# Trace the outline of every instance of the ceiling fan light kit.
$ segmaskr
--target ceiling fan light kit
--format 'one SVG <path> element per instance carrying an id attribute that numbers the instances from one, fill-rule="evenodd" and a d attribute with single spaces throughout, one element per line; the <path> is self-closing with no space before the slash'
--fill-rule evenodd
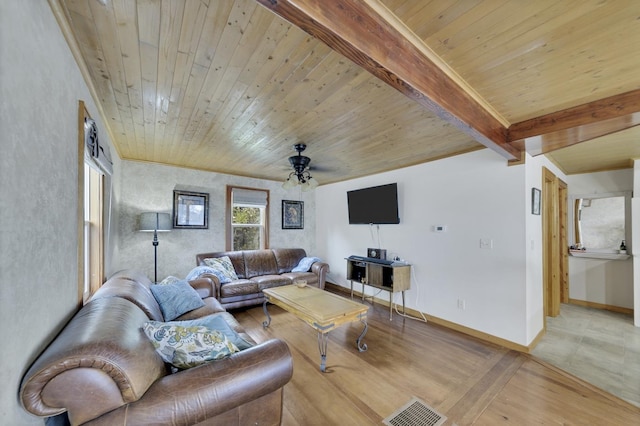
<path id="1" fill-rule="evenodd" d="M 298 155 L 291 156 L 288 160 L 294 170 L 289 175 L 282 185 L 283 189 L 288 190 L 300 185 L 302 191 L 304 192 L 315 189 L 319 184 L 317 180 L 312 177 L 308 169 L 310 162 L 310 158 L 301 154 L 306 148 L 306 144 L 300 143 L 294 145 L 294 149 L 298 152 Z"/>

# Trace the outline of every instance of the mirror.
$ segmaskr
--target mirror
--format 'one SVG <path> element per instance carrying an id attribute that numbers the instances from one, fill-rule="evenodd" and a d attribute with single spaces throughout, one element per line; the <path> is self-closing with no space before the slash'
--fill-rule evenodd
<path id="1" fill-rule="evenodd" d="M 626 235 L 627 210 L 630 203 L 626 194 L 610 196 L 605 196 L 601 194 L 592 196 L 575 198 L 573 207 L 574 215 L 574 248 L 603 251 L 614 251 L 619 249 L 622 240 L 627 240 Z"/>

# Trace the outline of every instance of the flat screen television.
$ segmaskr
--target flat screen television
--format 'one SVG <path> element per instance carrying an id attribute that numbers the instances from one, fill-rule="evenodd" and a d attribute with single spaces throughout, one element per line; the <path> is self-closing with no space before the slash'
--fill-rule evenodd
<path id="1" fill-rule="evenodd" d="M 393 183 L 384 185 L 348 191 L 347 196 L 349 220 L 349 224 L 400 224 L 398 208 L 397 183 Z"/>

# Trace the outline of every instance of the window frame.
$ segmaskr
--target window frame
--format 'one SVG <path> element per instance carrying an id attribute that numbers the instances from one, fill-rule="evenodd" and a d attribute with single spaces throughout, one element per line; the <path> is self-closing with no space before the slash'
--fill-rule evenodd
<path id="1" fill-rule="evenodd" d="M 85 165 L 84 169 L 85 175 L 84 223 L 83 226 L 84 235 L 83 240 L 84 260 L 83 287 L 83 304 L 87 301 L 95 291 L 99 289 L 102 283 L 102 279 L 104 274 L 104 219 L 103 215 L 104 209 L 104 174 L 99 170 L 89 161 L 85 161 Z"/>
<path id="2" fill-rule="evenodd" d="M 104 280 L 105 226 L 105 206 L 104 202 L 105 186 L 105 175 L 90 159 L 86 148 L 84 127 L 86 118 L 91 118 L 87 110 L 84 102 L 80 100 L 78 111 L 78 159 L 77 163 L 78 177 L 77 235 L 78 253 L 77 266 L 78 270 L 77 277 L 78 284 L 77 303 L 80 308 L 102 284 Z"/>
<path id="3" fill-rule="evenodd" d="M 262 248 L 267 249 L 269 248 L 269 218 L 270 196 L 270 191 L 266 189 L 248 187 L 229 185 L 227 185 L 225 210 L 226 222 L 226 250 L 231 251 L 235 250 L 233 243 L 233 232 L 234 228 L 233 219 L 233 190 L 237 189 L 253 191 L 261 191 L 266 193 L 266 203 L 263 214 L 263 225 L 262 223 L 263 232 L 261 233 L 263 241 Z M 256 225 L 245 225 L 240 227 L 254 226 Z M 237 204 L 240 206 L 247 206 L 242 204 Z"/>

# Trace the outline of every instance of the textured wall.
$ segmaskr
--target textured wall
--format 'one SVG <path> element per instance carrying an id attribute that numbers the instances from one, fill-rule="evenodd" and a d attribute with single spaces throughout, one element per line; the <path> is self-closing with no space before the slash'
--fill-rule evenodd
<path id="1" fill-rule="evenodd" d="M 118 242 L 109 274 L 123 268 L 140 268 L 153 280 L 154 271 L 152 233 L 138 232 L 139 214 L 145 211 L 155 211 L 172 213 L 173 189 L 179 189 L 209 193 L 209 229 L 172 229 L 170 233 L 158 233 L 158 281 L 169 275 L 184 277 L 195 266 L 195 254 L 202 252 L 225 250 L 225 202 L 227 185 L 270 190 L 270 226 L 269 247 L 302 247 L 311 255 L 315 250 L 315 192 L 302 193 L 298 190 L 284 191 L 281 187 L 281 182 L 267 181 L 140 162 L 122 161 L 116 214 L 119 225 L 117 233 Z M 281 203 L 283 199 L 304 201 L 304 230 L 281 230 Z"/>
<path id="2" fill-rule="evenodd" d="M 0 425 L 43 424 L 42 420 L 28 414 L 18 405 L 17 394 L 21 377 L 34 359 L 75 311 L 77 300 L 77 133 L 78 100 L 83 100 L 98 123 L 99 130 L 104 129 L 81 75 L 47 1 L 0 1 L 0 144 L 2 151 L 0 158 L 0 299 L 0 321 L 4 327 L 0 356 L 2 363 L 0 370 Z M 104 131 L 100 135 L 105 143 L 109 140 Z"/>

